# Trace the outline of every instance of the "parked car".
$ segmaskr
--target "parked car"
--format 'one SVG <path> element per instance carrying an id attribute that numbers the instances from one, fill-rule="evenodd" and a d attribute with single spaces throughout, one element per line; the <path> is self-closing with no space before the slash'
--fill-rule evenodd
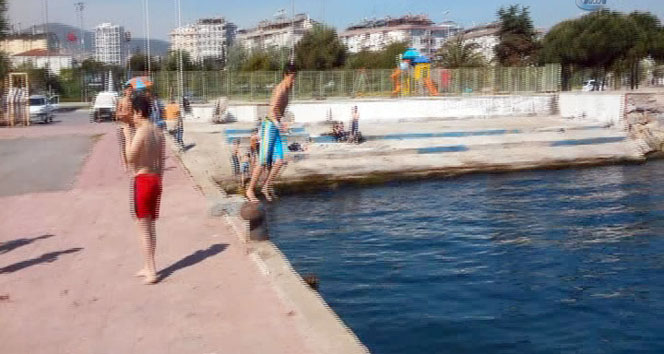
<path id="1" fill-rule="evenodd" d="M 43 95 L 33 95 L 29 97 L 29 112 L 31 121 L 36 120 L 40 120 L 44 123 L 52 122 L 53 120 L 54 112 L 57 107 L 57 103 L 55 104 L 51 104 L 55 101 L 48 97 Z"/>
<path id="2" fill-rule="evenodd" d="M 103 91 L 98 93 L 95 99 L 94 103 L 92 107 L 92 112 L 93 118 L 95 122 L 100 122 L 104 120 L 108 120 L 111 121 L 115 119 L 118 96 L 118 93 L 114 91 Z"/>

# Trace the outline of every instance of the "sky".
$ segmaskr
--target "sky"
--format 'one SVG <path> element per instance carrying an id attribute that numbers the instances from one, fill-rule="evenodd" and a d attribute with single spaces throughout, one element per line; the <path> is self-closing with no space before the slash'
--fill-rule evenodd
<path id="1" fill-rule="evenodd" d="M 529 6 L 536 27 L 547 29 L 562 20 L 579 16 L 585 13 L 576 6 L 575 0 L 477 0 L 455 1 L 433 0 L 294 0 L 295 13 L 308 13 L 313 19 L 333 26 L 341 31 L 349 25 L 370 17 L 398 16 L 406 14 L 428 14 L 433 21 L 452 20 L 465 27 L 494 21 L 499 7 L 514 4 Z M 48 21 L 78 26 L 74 2 L 85 1 L 84 28 L 91 31 L 98 23 L 107 22 L 122 25 L 136 37 L 144 37 L 146 33 L 142 0 L 9 0 L 9 22 L 23 28 L 42 23 L 45 19 L 44 2 L 48 4 Z M 271 18 L 281 8 L 291 13 L 291 0 L 261 0 L 239 1 L 215 0 L 181 0 L 183 25 L 202 17 L 224 17 L 241 28 L 254 27 L 260 20 Z M 151 38 L 168 40 L 168 34 L 176 25 L 175 0 L 149 0 L 149 29 Z M 650 11 L 664 21 L 664 0 L 606 0 L 609 8 L 621 11 Z"/>

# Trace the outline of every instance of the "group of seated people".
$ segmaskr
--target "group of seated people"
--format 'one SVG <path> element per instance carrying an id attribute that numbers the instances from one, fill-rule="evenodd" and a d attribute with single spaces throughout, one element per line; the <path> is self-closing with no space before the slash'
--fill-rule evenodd
<path id="1" fill-rule="evenodd" d="M 363 140 L 361 133 L 359 130 L 359 118 L 358 109 L 355 105 L 352 110 L 352 117 L 350 130 L 346 131 L 343 122 L 334 122 L 332 126 L 332 131 L 331 135 L 334 137 L 337 142 L 344 142 L 353 143 L 357 144 L 362 142 Z"/>

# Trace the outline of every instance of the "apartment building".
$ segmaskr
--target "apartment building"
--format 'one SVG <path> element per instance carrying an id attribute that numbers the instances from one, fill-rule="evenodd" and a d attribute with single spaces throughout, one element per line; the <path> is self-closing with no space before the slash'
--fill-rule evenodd
<path id="1" fill-rule="evenodd" d="M 289 47 L 299 42 L 308 31 L 312 29 L 316 22 L 311 19 L 307 14 L 298 14 L 291 18 L 286 17 L 283 12 L 276 16 L 274 20 L 262 20 L 255 28 L 243 29 L 238 31 L 238 42 L 249 51 L 281 47 Z"/>
<path id="2" fill-rule="evenodd" d="M 225 61 L 228 49 L 234 43 L 237 30 L 237 26 L 223 18 L 206 18 L 204 19 L 199 19 L 196 23 L 177 28 L 170 33 L 171 43 L 171 50 L 182 50 L 188 52 L 192 60 L 196 62 L 208 59 L 217 59 Z"/>
<path id="3" fill-rule="evenodd" d="M 455 22 L 447 21 L 437 25 L 425 15 L 407 15 L 397 18 L 387 17 L 383 19 L 373 20 L 365 20 L 358 24 L 350 26 L 340 35 L 340 39 L 348 48 L 350 52 L 355 53 L 365 50 L 372 51 L 381 50 L 391 43 L 400 42 L 407 42 L 409 47 L 415 48 L 424 55 L 431 56 L 442 46 L 446 39 L 457 34 L 461 29 Z"/>
<path id="4" fill-rule="evenodd" d="M 110 23 L 103 23 L 95 28 L 95 60 L 101 62 L 112 65 L 125 65 L 128 55 L 127 50 L 127 40 L 128 38 L 122 26 L 114 25 Z"/>

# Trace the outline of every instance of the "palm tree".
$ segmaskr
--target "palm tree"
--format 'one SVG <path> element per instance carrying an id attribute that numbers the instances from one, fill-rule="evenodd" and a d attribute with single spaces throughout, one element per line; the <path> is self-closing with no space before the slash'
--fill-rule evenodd
<path id="1" fill-rule="evenodd" d="M 473 67 L 481 67 L 486 65 L 486 61 L 483 55 L 477 50 L 481 47 L 478 43 L 470 42 L 466 42 L 462 36 L 456 36 L 445 43 L 437 53 L 437 64 L 443 67 L 448 68 Z"/>

